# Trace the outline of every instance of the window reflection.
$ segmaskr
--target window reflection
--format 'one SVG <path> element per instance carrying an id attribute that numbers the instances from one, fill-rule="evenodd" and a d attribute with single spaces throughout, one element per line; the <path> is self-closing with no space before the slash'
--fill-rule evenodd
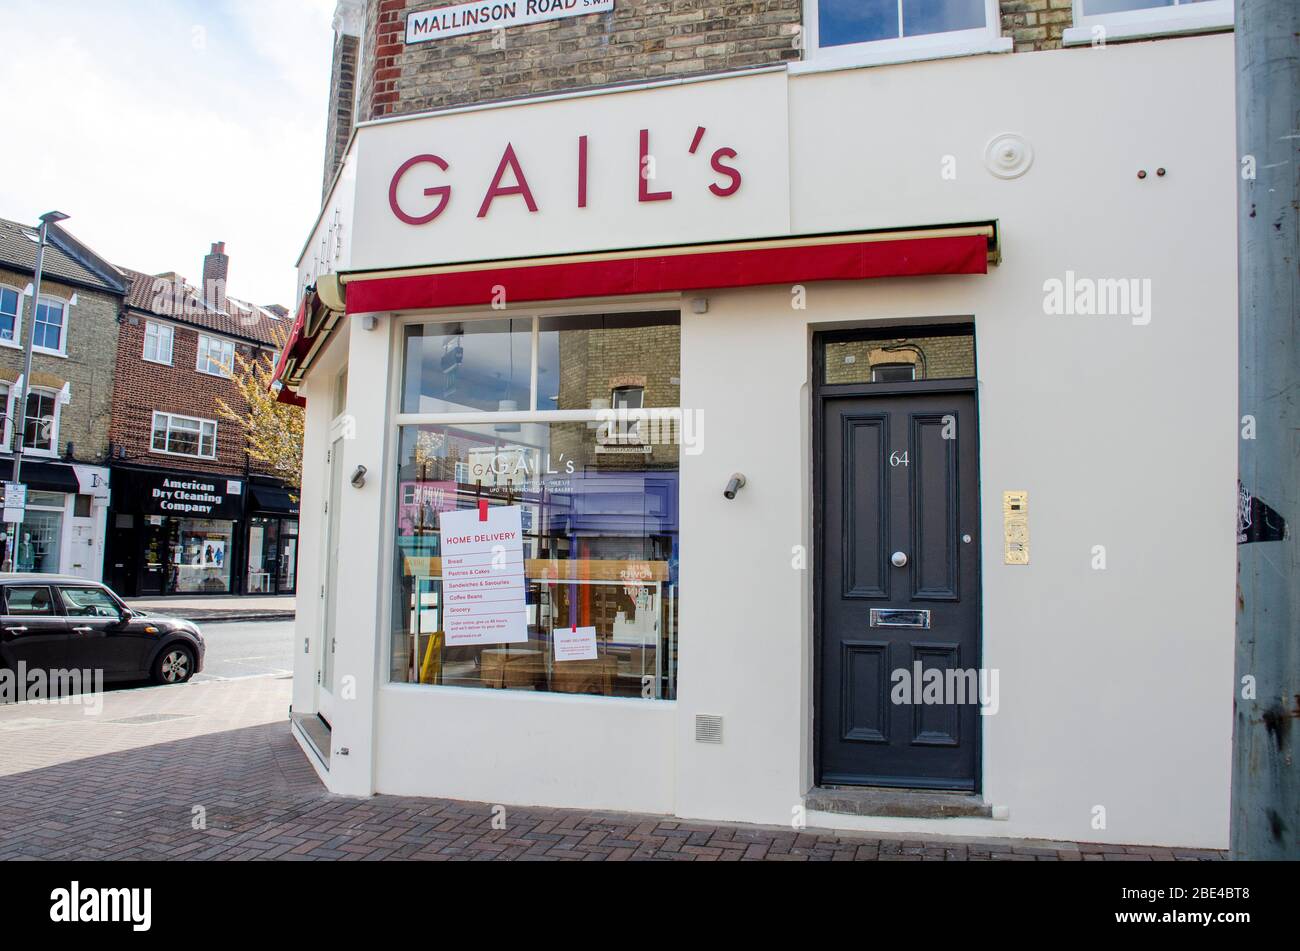
<path id="1" fill-rule="evenodd" d="M 530 404 L 532 318 L 515 318 L 408 325 L 405 332 L 405 369 L 402 411 L 408 413 L 529 410 Z"/>
<path id="2" fill-rule="evenodd" d="M 664 699 L 675 697 L 678 588 L 678 446 L 655 444 L 627 453 L 602 451 L 605 437 L 596 423 L 526 423 L 506 434 L 490 423 L 464 426 L 402 426 L 397 494 L 397 561 L 391 678 L 398 682 L 518 689 Z M 480 503 L 520 506 L 524 540 L 528 641 L 522 644 L 447 647 L 443 642 L 440 518 L 444 512 L 477 508 Z M 555 630 L 595 627 L 598 653 L 596 660 L 556 661 L 554 647 Z"/>

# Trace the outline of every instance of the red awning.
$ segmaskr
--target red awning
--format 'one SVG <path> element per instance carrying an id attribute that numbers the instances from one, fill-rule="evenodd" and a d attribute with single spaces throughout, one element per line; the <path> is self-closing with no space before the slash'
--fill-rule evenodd
<path id="1" fill-rule="evenodd" d="M 346 308 L 349 314 L 488 304 L 501 286 L 512 303 L 836 280 L 859 280 L 884 277 L 986 273 L 990 250 L 992 225 L 987 233 L 931 236 L 923 230 L 905 236 L 838 236 L 724 244 L 687 249 L 676 248 L 528 260 L 484 265 L 448 266 L 389 276 L 352 275 L 347 280 Z"/>
<path id="2" fill-rule="evenodd" d="M 347 314 L 419 310 L 464 306 L 480 307 L 494 301 L 502 287 L 511 303 L 608 297 L 754 286 L 912 276 L 982 274 L 998 255 L 997 227 L 992 222 L 883 232 L 805 236 L 450 265 L 397 271 L 342 274 Z M 278 396 L 284 402 L 302 403 L 290 387 L 296 387 L 340 315 L 328 312 L 313 288 L 307 289 L 291 333 L 276 369 L 276 379 L 284 384 Z"/>

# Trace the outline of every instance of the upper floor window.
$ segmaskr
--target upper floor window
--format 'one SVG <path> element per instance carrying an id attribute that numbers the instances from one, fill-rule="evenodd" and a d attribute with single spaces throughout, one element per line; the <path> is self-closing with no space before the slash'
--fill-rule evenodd
<path id="1" fill-rule="evenodd" d="M 27 395 L 23 437 L 24 452 L 54 455 L 58 444 L 59 402 L 58 394 L 47 390 L 32 388 Z"/>
<path id="2" fill-rule="evenodd" d="M 17 344 L 21 318 L 22 295 L 18 290 L 8 287 L 0 287 L 0 342 Z"/>
<path id="3" fill-rule="evenodd" d="M 145 330 L 143 359 L 152 362 L 170 365 L 172 361 L 172 357 L 174 330 L 170 325 L 147 320 Z"/>
<path id="4" fill-rule="evenodd" d="M 1232 0 L 1073 0 L 1073 27 L 1064 31 L 1063 42 L 1068 45 L 1100 44 L 1109 39 L 1128 39 L 1182 33 L 1227 29 L 1233 25 Z"/>
<path id="5" fill-rule="evenodd" d="M 56 354 L 64 354 L 65 348 L 66 302 L 55 298 L 42 297 L 36 308 L 33 332 L 33 349 Z"/>
<path id="6" fill-rule="evenodd" d="M 234 364 L 234 344 L 230 341 L 206 335 L 199 335 L 196 370 L 207 374 L 228 377 L 232 375 Z"/>
<path id="7" fill-rule="evenodd" d="M 204 458 L 216 458 L 216 421 L 181 416 L 162 412 L 153 412 L 151 449 L 155 452 Z"/>
<path id="8" fill-rule="evenodd" d="M 850 66 L 880 64 L 980 52 L 1009 51 L 1011 40 L 1000 36 L 998 0 L 805 0 L 806 56 L 809 64 L 817 66 Z"/>

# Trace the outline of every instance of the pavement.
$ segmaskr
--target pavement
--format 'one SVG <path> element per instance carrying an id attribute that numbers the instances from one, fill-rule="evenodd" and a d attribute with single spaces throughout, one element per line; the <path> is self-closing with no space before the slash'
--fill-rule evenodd
<path id="1" fill-rule="evenodd" d="M 131 608 L 147 612 L 172 616 L 194 621 L 238 621 L 290 619 L 295 616 L 297 598 L 293 595 L 270 596 L 264 595 L 231 596 L 179 597 L 141 597 L 124 599 Z"/>
<path id="2" fill-rule="evenodd" d="M 931 839 L 683 821 L 661 816 L 511 806 L 411 797 L 349 798 L 328 794 L 290 733 L 287 718 L 291 687 L 288 677 L 266 676 L 114 691 L 95 698 L 100 710 L 69 704 L 18 703 L 0 707 L 0 859 L 295 860 L 465 860 L 616 861 L 620 860 L 941 861 L 1088 861 L 1217 860 L 1223 852 L 1020 840 Z"/>

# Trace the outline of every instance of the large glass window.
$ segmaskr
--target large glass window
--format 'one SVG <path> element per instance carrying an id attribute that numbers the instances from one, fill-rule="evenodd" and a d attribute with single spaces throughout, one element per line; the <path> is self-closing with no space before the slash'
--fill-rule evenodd
<path id="1" fill-rule="evenodd" d="M 233 522 L 222 520 L 179 519 L 172 543 L 172 590 L 176 592 L 230 592 L 233 530 Z"/>
<path id="2" fill-rule="evenodd" d="M 406 329 L 405 366 L 402 411 L 408 413 L 450 413 L 480 410 L 493 411 L 527 410 L 531 408 L 530 389 L 532 358 L 532 320 L 526 318 L 409 325 Z"/>
<path id="3" fill-rule="evenodd" d="M 391 679 L 397 682 L 463 687 L 516 689 L 670 700 L 676 693 L 679 534 L 678 468 L 682 439 L 681 413 L 676 408 L 680 352 L 676 314 L 545 320 L 526 336 L 525 366 L 537 365 L 536 386 L 524 388 L 520 413 L 485 412 L 483 423 L 440 423 L 437 415 L 400 426 Z M 521 536 L 502 545 L 482 552 L 483 593 L 465 593 L 463 561 L 454 547 L 465 534 L 444 533 L 443 516 L 463 512 L 471 525 L 500 516 L 517 517 Z M 506 643 L 466 642 L 460 635 L 466 615 L 523 614 L 517 637 Z M 429 379 L 425 358 L 411 359 L 411 340 L 449 340 L 445 324 L 409 329 L 403 406 L 412 406 Z M 581 420 L 548 418 L 556 408 L 586 411 Z M 610 417 L 618 409 L 632 417 L 620 433 Z M 497 568 L 521 581 L 497 584 Z M 534 397 L 542 412 L 525 412 Z"/>
<path id="4" fill-rule="evenodd" d="M 60 564 L 63 518 L 66 497 L 60 493 L 29 491 L 23 522 L 16 528 L 15 569 L 24 572 L 59 573 Z"/>
<path id="5" fill-rule="evenodd" d="M 1234 17 L 1232 0 L 1073 0 L 1073 27 L 1066 29 L 1062 40 L 1068 45 L 1096 43 L 1100 41 L 1227 29 L 1232 27 Z"/>

